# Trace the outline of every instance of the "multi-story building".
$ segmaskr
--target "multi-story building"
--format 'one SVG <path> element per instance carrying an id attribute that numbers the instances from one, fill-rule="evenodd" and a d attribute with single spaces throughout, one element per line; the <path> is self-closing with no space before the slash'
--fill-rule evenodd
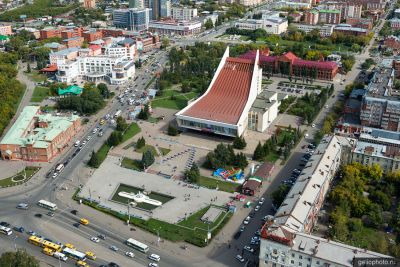
<path id="1" fill-rule="evenodd" d="M 319 14 L 318 10 L 312 9 L 314 10 L 306 11 L 304 14 L 304 22 L 305 24 L 314 25 L 318 24 L 319 18 Z"/>
<path id="2" fill-rule="evenodd" d="M 84 0 L 83 3 L 84 8 L 91 9 L 96 7 L 96 3 L 95 0 Z"/>
<path id="3" fill-rule="evenodd" d="M 274 18 L 264 19 L 258 19 L 260 20 L 253 19 L 239 20 L 235 22 L 235 27 L 241 29 L 253 30 L 258 29 L 264 29 L 267 33 L 274 34 L 280 34 L 286 32 L 288 27 L 288 22 L 285 18 L 273 17 Z"/>
<path id="4" fill-rule="evenodd" d="M 317 29 L 319 32 L 321 37 L 328 37 L 332 35 L 334 27 L 334 25 L 316 25 L 298 24 L 294 24 L 295 27 L 300 30 L 306 32 L 304 33 L 309 33 L 314 30 Z"/>
<path id="5" fill-rule="evenodd" d="M 144 31 L 148 29 L 150 18 L 151 9 L 146 8 L 144 9 L 131 8 L 129 9 L 117 9 L 113 11 L 113 23 L 115 27 L 122 28 L 133 31 Z"/>
<path id="6" fill-rule="evenodd" d="M 67 39 L 71 38 L 80 37 L 82 36 L 83 29 L 80 27 L 72 27 L 74 28 L 65 29 L 61 31 L 61 36 L 59 36 L 63 39 Z"/>
<path id="7" fill-rule="evenodd" d="M 57 65 L 57 62 L 63 62 L 67 60 L 74 60 L 78 57 L 79 53 L 79 49 L 78 47 L 74 47 L 72 48 L 66 49 L 55 52 L 51 52 L 49 55 L 50 63 L 50 65 Z"/>
<path id="8" fill-rule="evenodd" d="M 367 29 L 365 30 L 371 31 L 373 27 L 373 20 L 369 18 L 346 18 L 346 24 L 348 24 L 352 26 L 353 27 Z"/>
<path id="9" fill-rule="evenodd" d="M 353 18 L 361 18 L 362 12 L 362 5 L 358 4 L 358 5 L 347 4 L 347 5 L 342 6 L 341 11 L 341 17 L 342 19 Z"/>
<path id="10" fill-rule="evenodd" d="M 0 35 L 2 35 L 7 36 L 12 35 L 12 30 L 11 25 L 0 25 Z"/>
<path id="11" fill-rule="evenodd" d="M 319 10 L 319 18 L 318 23 L 325 24 L 339 24 L 341 21 L 341 11 L 339 10 Z"/>
<path id="12" fill-rule="evenodd" d="M 238 0 L 237 2 L 242 5 L 248 7 L 254 6 L 258 5 L 262 3 L 262 0 Z"/>
<path id="13" fill-rule="evenodd" d="M 54 116 L 50 114 L 41 114 L 39 106 L 26 106 L 21 113 L 18 118 L 0 142 L 0 152 L 2 160 L 19 160 L 32 161 L 47 162 L 51 160 L 63 150 L 68 147 L 68 143 L 78 132 L 80 128 L 80 118 L 75 115 L 70 115 L 65 117 L 61 116 Z"/>
<path id="14" fill-rule="evenodd" d="M 169 0 L 159 0 L 160 6 L 160 17 L 162 18 L 167 17 L 171 17 L 171 6 L 172 8 L 171 1 Z"/>
<path id="15" fill-rule="evenodd" d="M 103 34 L 101 30 L 93 29 L 89 29 L 91 30 L 84 31 L 82 35 L 85 41 L 89 43 L 103 38 Z"/>
<path id="16" fill-rule="evenodd" d="M 67 46 L 67 48 L 77 47 L 81 47 L 84 41 L 84 38 L 82 37 L 72 37 L 74 38 L 64 39 L 62 42 L 63 44 Z"/>
<path id="17" fill-rule="evenodd" d="M 395 18 L 399 18 L 400 20 L 400 9 L 395 9 L 393 13 L 393 17 Z"/>
<path id="18" fill-rule="evenodd" d="M 149 0 L 147 4 L 145 1 L 145 7 L 148 7 L 152 9 L 152 18 L 153 20 L 157 20 L 160 18 L 171 17 L 171 1 L 169 0 Z"/>
<path id="19" fill-rule="evenodd" d="M 394 18 L 390 20 L 389 19 L 390 25 L 390 27 L 393 29 L 399 29 L 400 27 L 400 19 L 398 18 Z"/>
<path id="20" fill-rule="evenodd" d="M 202 26 L 201 22 L 195 21 L 186 21 L 166 20 L 162 20 L 160 21 L 153 21 L 149 23 L 149 31 L 154 32 L 161 34 L 179 35 L 184 36 L 196 34 L 200 32 L 201 30 L 201 26 Z"/>
<path id="21" fill-rule="evenodd" d="M 40 30 L 40 39 L 43 40 L 54 37 L 58 37 L 61 38 L 61 32 L 66 28 L 62 27 L 57 28 L 49 27 Z"/>
<path id="22" fill-rule="evenodd" d="M 310 159 L 274 216 L 270 216 L 261 231 L 261 236 L 259 260 L 259 266 L 266 267 L 283 266 L 287 267 L 302 266 L 327 266 L 352 267 L 354 259 L 358 257 L 371 258 L 386 258 L 388 256 L 325 239 L 310 234 L 318 219 L 318 213 L 321 208 L 332 181 L 341 164 L 342 158 L 348 156 L 348 150 L 344 148 L 351 145 L 348 139 L 335 136 L 325 136 L 316 149 L 314 154 Z"/>
<path id="23" fill-rule="evenodd" d="M 136 8 L 141 9 L 145 8 L 144 1 L 145 0 L 129 0 L 129 8 Z"/>
<path id="24" fill-rule="evenodd" d="M 182 20 L 190 21 L 191 20 L 194 18 L 198 17 L 197 8 L 181 7 L 172 7 L 171 12 L 173 20 L 174 19 L 179 21 Z"/>
<path id="25" fill-rule="evenodd" d="M 334 27 L 334 32 L 336 32 L 341 33 L 345 35 L 360 36 L 365 36 L 368 34 L 368 30 L 363 28 L 352 27 L 351 25 L 347 24 L 341 24 Z"/>
<path id="26" fill-rule="evenodd" d="M 367 92 L 363 99 L 361 109 L 360 118 L 362 126 L 367 126 L 384 129 L 392 131 L 400 131 L 400 101 L 398 100 L 400 95 L 398 91 L 393 89 L 393 85 L 395 74 L 395 70 L 391 68 L 380 67 L 374 74 L 367 88 Z"/>

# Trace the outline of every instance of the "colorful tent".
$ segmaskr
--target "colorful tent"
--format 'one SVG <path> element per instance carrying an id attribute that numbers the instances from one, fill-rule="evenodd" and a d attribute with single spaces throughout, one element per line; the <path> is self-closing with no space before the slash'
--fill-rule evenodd
<path id="1" fill-rule="evenodd" d="M 83 90 L 81 87 L 75 85 L 71 85 L 65 89 L 61 88 L 58 88 L 58 95 L 62 96 L 65 95 L 78 95 L 82 94 Z"/>

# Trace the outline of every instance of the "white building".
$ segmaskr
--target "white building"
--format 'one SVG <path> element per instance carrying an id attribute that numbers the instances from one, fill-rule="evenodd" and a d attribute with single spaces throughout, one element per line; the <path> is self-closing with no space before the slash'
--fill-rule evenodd
<path id="1" fill-rule="evenodd" d="M 184 20 L 189 21 L 193 19 L 194 18 L 198 17 L 198 15 L 197 8 L 179 7 L 172 7 L 171 14 L 172 12 L 172 18 L 176 20 Z"/>
<path id="2" fill-rule="evenodd" d="M 342 146 L 349 146 L 349 139 L 336 136 L 325 136 L 317 148 L 288 194 L 276 213 L 274 217 L 270 218 L 263 227 L 261 232 L 261 236 L 259 262 L 259 267 L 274 267 L 278 266 L 293 267 L 298 266 L 309 267 L 331 266 L 352 267 L 354 258 L 360 257 L 371 258 L 389 258 L 384 255 L 314 236 L 310 234 L 318 219 L 318 213 L 323 204 L 327 192 L 330 186 L 332 180 L 340 166 L 342 157 L 346 157 L 347 150 L 342 150 Z"/>
<path id="3" fill-rule="evenodd" d="M 316 29 L 319 30 L 320 36 L 323 37 L 328 37 L 332 35 L 334 29 L 334 25 L 318 25 L 300 24 L 292 24 L 298 29 L 305 32 L 306 33 L 310 33 L 311 31 Z"/>
<path id="4" fill-rule="evenodd" d="M 284 1 L 277 1 L 279 2 L 274 2 L 271 4 L 271 8 L 282 9 L 280 8 L 285 8 L 302 9 L 309 9 L 313 6 L 311 4 L 307 3 L 296 2 Z"/>
<path id="5" fill-rule="evenodd" d="M 264 29 L 267 33 L 274 34 L 281 34 L 286 32 L 288 27 L 288 23 L 287 19 L 278 17 L 268 17 L 270 18 L 265 18 L 257 20 L 255 19 L 238 20 L 238 21 L 234 23 L 236 28 L 249 30 Z"/>
<path id="6" fill-rule="evenodd" d="M 149 27 L 149 31 L 153 32 L 157 32 L 158 34 L 179 35 L 184 36 L 196 34 L 200 32 L 201 30 L 202 25 L 200 21 L 182 21 L 168 20 L 164 20 L 162 21 L 154 21 L 150 22 Z"/>

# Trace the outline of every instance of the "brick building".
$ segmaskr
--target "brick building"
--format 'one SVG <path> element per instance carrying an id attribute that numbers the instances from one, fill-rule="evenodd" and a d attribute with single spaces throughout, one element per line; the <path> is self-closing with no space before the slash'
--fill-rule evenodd
<path id="1" fill-rule="evenodd" d="M 95 0 L 84 0 L 83 3 L 84 8 L 91 9 L 96 7 L 96 3 Z"/>
<path id="2" fill-rule="evenodd" d="M 304 13 L 304 22 L 305 24 L 314 25 L 318 24 L 319 18 L 319 12 L 316 10 L 311 10 Z"/>
<path id="3" fill-rule="evenodd" d="M 339 10 L 319 10 L 319 16 L 318 23 L 325 24 L 339 24 L 341 21 L 341 11 Z"/>
<path id="4" fill-rule="evenodd" d="M 104 38 L 103 37 L 103 32 L 100 30 L 94 30 L 94 29 L 92 30 L 84 31 L 82 35 L 82 36 L 86 42 L 92 42 L 96 40 Z"/>
<path id="5" fill-rule="evenodd" d="M 67 48 L 77 47 L 81 47 L 84 41 L 84 38 L 82 37 L 72 37 L 74 38 L 64 39 L 62 42 L 63 44 L 67 46 Z"/>
<path id="6" fill-rule="evenodd" d="M 7 36 L 12 35 L 12 30 L 11 25 L 0 25 L 0 35 L 4 35 Z"/>
<path id="7" fill-rule="evenodd" d="M 369 18 L 346 18 L 346 24 L 348 24 L 352 26 L 353 27 L 366 29 L 369 31 L 371 31 L 373 27 L 373 20 Z"/>
<path id="8" fill-rule="evenodd" d="M 72 115 L 67 117 L 55 116 L 48 114 L 41 114 L 39 106 L 26 106 L 23 110 L 17 120 L 9 130 L 0 143 L 0 152 L 2 160 L 22 160 L 31 161 L 48 162 L 60 153 L 68 144 L 72 137 L 76 135 L 80 129 L 80 120 L 78 116 Z"/>

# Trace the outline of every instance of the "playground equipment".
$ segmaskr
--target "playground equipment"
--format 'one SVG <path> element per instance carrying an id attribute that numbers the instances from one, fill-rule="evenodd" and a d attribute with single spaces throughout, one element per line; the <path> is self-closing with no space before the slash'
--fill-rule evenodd
<path id="1" fill-rule="evenodd" d="M 243 173 L 242 169 L 237 169 L 233 168 L 230 170 L 226 170 L 222 168 L 220 168 L 215 171 L 214 170 L 213 176 L 222 178 L 225 180 L 230 180 L 236 182 L 239 180 L 243 179 L 244 175 L 244 171 Z"/>
<path id="2" fill-rule="evenodd" d="M 136 194 L 122 191 L 118 193 L 118 195 L 125 198 L 132 199 L 136 202 L 139 203 L 145 203 L 150 204 L 156 206 L 161 206 L 162 204 L 162 202 L 157 200 L 152 199 L 146 195 L 145 195 L 139 191 L 137 194 Z"/>

